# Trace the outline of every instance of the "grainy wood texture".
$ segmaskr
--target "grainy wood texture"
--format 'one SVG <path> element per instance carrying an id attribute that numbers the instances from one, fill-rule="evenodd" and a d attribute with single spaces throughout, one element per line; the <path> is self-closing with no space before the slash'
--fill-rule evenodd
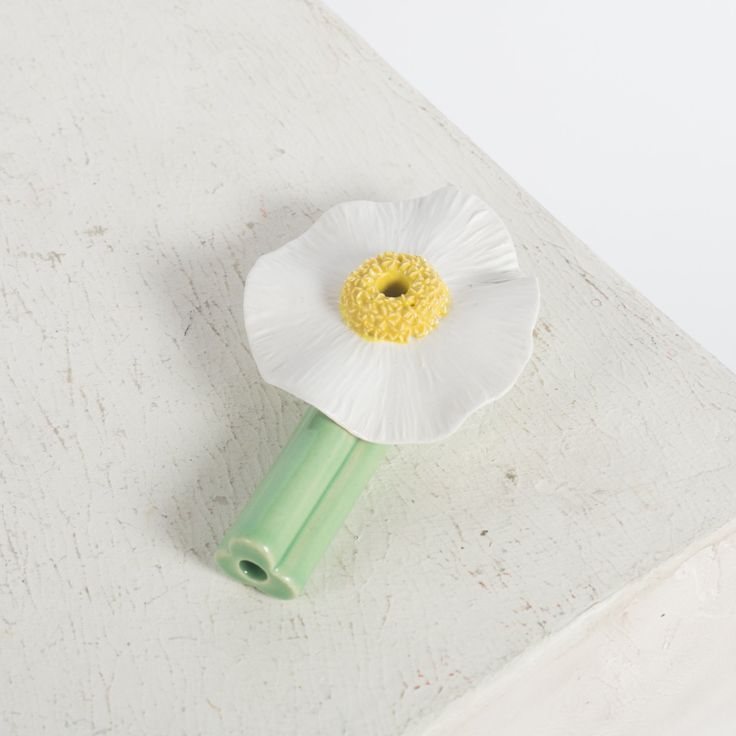
<path id="1" fill-rule="evenodd" d="M 527 648 L 693 540 L 736 516 L 736 380 L 599 260 L 321 6 L 307 2 L 208 0 L 110 2 L 9 0 L 0 7 L 0 200 L 4 254 L 2 342 L 1 731 L 8 734 L 219 734 L 417 734 L 440 710 Z M 421 193 L 448 182 L 483 196 L 501 213 L 520 248 L 524 269 L 539 276 L 544 297 L 535 356 L 515 390 L 441 446 L 394 449 L 300 599 L 282 604 L 233 583 L 217 572 L 210 558 L 220 537 L 294 428 L 304 406 L 260 381 L 245 344 L 241 312 L 243 278 L 256 257 L 303 231 L 329 204 L 352 198 L 394 199 Z"/>

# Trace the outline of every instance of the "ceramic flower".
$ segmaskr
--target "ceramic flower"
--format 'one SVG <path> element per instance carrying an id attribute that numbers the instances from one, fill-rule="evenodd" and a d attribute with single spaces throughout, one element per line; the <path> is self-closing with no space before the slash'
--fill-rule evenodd
<path id="1" fill-rule="evenodd" d="M 331 208 L 302 236 L 257 260 L 247 278 L 245 290 L 245 322 L 253 356 L 264 379 L 312 404 L 220 544 L 215 556 L 222 569 L 234 579 L 279 599 L 296 597 L 391 444 L 431 442 L 449 435 L 474 410 L 499 397 L 512 386 L 532 353 L 532 329 L 538 313 L 539 292 L 536 280 L 522 276 L 510 236 L 497 214 L 476 197 L 447 187 L 424 197 L 394 203 L 350 202 Z"/>
<path id="2" fill-rule="evenodd" d="M 538 314 L 539 294 L 537 280 L 521 274 L 513 241 L 498 214 L 478 197 L 447 187 L 420 198 L 388 203 L 352 201 L 329 208 L 302 236 L 259 258 L 247 277 L 245 292 L 245 322 L 252 354 L 264 380 L 305 400 L 361 440 L 383 444 L 425 443 L 439 440 L 454 432 L 469 414 L 503 395 L 515 382 L 532 353 L 532 330 Z"/>

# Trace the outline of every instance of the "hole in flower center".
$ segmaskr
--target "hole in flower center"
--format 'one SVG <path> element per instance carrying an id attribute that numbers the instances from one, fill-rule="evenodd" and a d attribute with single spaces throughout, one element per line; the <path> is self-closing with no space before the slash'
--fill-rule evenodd
<path id="1" fill-rule="evenodd" d="M 266 580 L 267 574 L 265 570 L 255 563 L 248 560 L 241 560 L 239 563 L 240 570 L 248 577 L 260 582 Z"/>
<path id="2" fill-rule="evenodd" d="M 388 298 L 396 298 L 402 296 L 408 291 L 410 284 L 406 277 L 400 271 L 394 271 L 383 275 L 376 281 L 376 286 L 379 292 Z"/>
<path id="3" fill-rule="evenodd" d="M 438 323 L 447 313 L 450 300 L 449 290 L 435 269 L 420 256 L 388 251 L 368 259 L 347 276 L 340 293 L 340 313 L 347 326 L 365 340 L 405 344 L 411 339 L 422 338 L 437 327 Z"/>

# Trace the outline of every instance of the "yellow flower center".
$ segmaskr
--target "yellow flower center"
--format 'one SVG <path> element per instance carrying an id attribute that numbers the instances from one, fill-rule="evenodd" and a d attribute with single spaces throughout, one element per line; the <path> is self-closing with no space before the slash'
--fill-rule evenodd
<path id="1" fill-rule="evenodd" d="M 406 343 L 412 338 L 421 338 L 430 333 L 447 313 L 450 300 L 449 290 L 435 269 L 420 256 L 391 252 L 385 252 L 364 262 L 348 276 L 343 286 L 340 299 L 340 309 L 344 320 L 351 329 L 366 340 Z"/>

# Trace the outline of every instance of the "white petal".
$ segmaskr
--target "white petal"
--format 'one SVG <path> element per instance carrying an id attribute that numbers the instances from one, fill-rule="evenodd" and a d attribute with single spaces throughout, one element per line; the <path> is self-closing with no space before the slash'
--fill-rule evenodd
<path id="1" fill-rule="evenodd" d="M 353 201 L 339 204 L 329 209 L 303 235 L 268 256 L 297 257 L 306 269 L 320 263 L 323 280 L 329 279 L 332 292 L 339 289 L 347 275 L 367 259 L 387 250 L 423 256 L 440 274 L 450 288 L 469 283 L 507 280 L 519 275 L 516 252 L 510 235 L 497 213 L 478 197 L 447 186 L 422 197 L 396 202 Z"/>
<path id="2" fill-rule="evenodd" d="M 531 355 L 533 346 L 532 331 L 538 315 L 539 303 L 539 289 L 536 279 L 523 277 L 499 283 L 469 285 L 454 291 L 451 310 L 433 333 L 413 344 L 414 355 L 406 357 L 414 370 L 408 382 L 414 395 L 412 402 L 423 406 L 423 417 L 418 418 L 417 426 L 404 430 L 412 433 L 416 439 L 403 441 L 433 441 L 453 433 L 469 415 L 482 406 L 501 397 L 514 385 Z M 399 401 L 399 396 L 391 396 L 388 402 Z"/>
<path id="3" fill-rule="evenodd" d="M 502 283 L 466 287 L 457 294 L 449 314 L 435 331 L 426 337 L 404 345 L 366 343 L 367 348 L 355 353 L 346 343 L 335 349 L 345 363 L 346 394 L 332 395 L 319 409 L 355 434 L 368 441 L 392 444 L 433 442 L 448 436 L 473 412 L 485 404 L 500 397 L 513 386 L 532 353 L 532 330 L 538 314 L 539 294 L 536 278 L 521 278 Z M 315 403 L 317 392 L 312 388 L 310 403 Z"/>
<path id="4" fill-rule="evenodd" d="M 462 192 L 452 187 L 445 187 L 426 196 L 408 202 L 412 209 L 404 238 L 415 249 L 411 251 L 423 256 L 440 274 L 450 288 L 471 282 L 501 280 L 506 280 L 509 276 L 518 275 L 518 260 L 511 237 L 499 215 L 477 196 Z"/>
<path id="5" fill-rule="evenodd" d="M 421 443 L 439 440 L 453 432 L 469 414 L 486 403 L 498 398 L 512 386 L 532 353 L 531 331 L 538 311 L 538 288 L 535 279 L 521 278 L 501 283 L 464 287 L 456 296 L 450 312 L 433 334 L 405 345 L 366 342 L 347 328 L 323 299 L 291 301 L 279 298 L 268 312 L 248 308 L 248 304 L 261 300 L 263 293 L 259 287 L 249 288 L 246 307 L 248 331 L 252 352 L 265 380 L 305 400 L 362 439 L 383 444 Z M 282 270 L 271 275 L 285 275 Z"/>
<path id="6" fill-rule="evenodd" d="M 449 435 L 472 411 L 502 395 L 512 386 L 532 352 L 531 332 L 537 315 L 539 298 L 536 280 L 521 277 L 499 282 L 504 274 L 518 275 L 516 256 L 508 234 L 493 211 L 476 198 L 446 188 L 421 199 L 385 204 L 354 202 L 332 208 L 302 237 L 259 259 L 248 276 L 245 293 L 246 326 L 253 356 L 265 380 L 304 399 L 363 440 L 386 444 L 432 442 Z M 346 275 L 366 259 L 386 249 L 425 254 L 451 286 L 452 309 L 432 334 L 404 345 L 365 341 L 345 326 L 339 313 L 339 293 Z M 401 239 L 411 233 L 411 246 Z"/>

